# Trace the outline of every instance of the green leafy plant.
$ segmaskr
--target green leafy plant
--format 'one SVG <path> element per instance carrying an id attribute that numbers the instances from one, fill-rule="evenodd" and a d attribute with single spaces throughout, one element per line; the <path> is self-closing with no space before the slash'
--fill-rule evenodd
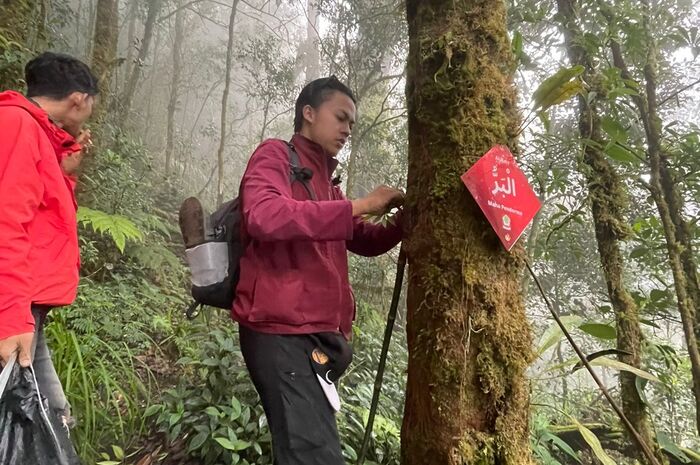
<path id="1" fill-rule="evenodd" d="M 110 214 L 98 210 L 94 210 L 86 207 L 80 207 L 78 211 L 78 221 L 85 226 L 92 228 L 95 232 L 109 236 L 119 250 L 123 254 L 127 241 L 140 242 L 143 240 L 143 234 L 132 221 L 122 215 Z"/>
<path id="2" fill-rule="evenodd" d="M 236 334 L 229 323 L 229 328 L 214 329 L 201 342 L 201 352 L 197 358 L 181 358 L 178 363 L 192 372 L 174 388 L 165 391 L 162 402 L 149 408 L 145 413 L 145 417 L 154 417 L 158 430 L 164 433 L 171 444 L 181 442 L 189 456 L 201 458 L 203 464 L 271 464 L 271 447 L 270 436 L 262 409 L 258 402 L 257 395 L 250 381 L 238 346 Z"/>

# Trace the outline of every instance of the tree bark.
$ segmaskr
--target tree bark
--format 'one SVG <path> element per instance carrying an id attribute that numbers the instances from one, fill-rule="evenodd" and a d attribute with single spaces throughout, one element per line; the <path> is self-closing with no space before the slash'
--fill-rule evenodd
<path id="1" fill-rule="evenodd" d="M 355 194 L 354 194 L 356 190 L 355 183 L 357 159 L 358 159 L 359 146 L 361 142 L 360 138 L 351 140 L 350 154 L 348 159 L 346 181 L 346 194 L 348 198 L 355 198 Z"/>
<path id="2" fill-rule="evenodd" d="M 320 54 L 317 43 L 318 37 L 317 25 L 320 12 L 317 4 L 318 0 L 307 0 L 307 16 L 308 14 L 306 41 L 304 47 L 304 68 L 306 81 L 309 82 L 320 77 Z"/>
<path id="3" fill-rule="evenodd" d="M 673 274 L 679 310 L 690 357 L 693 383 L 693 391 L 696 403 L 696 427 L 700 435 L 700 349 L 698 345 L 697 306 L 693 289 L 692 277 L 687 274 L 683 259 L 684 245 L 680 240 L 684 235 L 685 222 L 679 211 L 680 197 L 674 185 L 670 185 L 661 146 L 661 122 L 656 110 L 656 77 L 654 52 L 650 50 L 650 59 L 644 69 L 647 107 L 648 147 L 647 154 L 650 163 L 652 196 L 657 205 L 664 229 L 669 257 Z"/>
<path id="4" fill-rule="evenodd" d="M 160 56 L 161 46 L 160 48 L 161 35 L 156 34 L 154 45 L 154 52 L 152 62 L 152 71 L 148 77 L 148 89 L 145 103 L 146 113 L 145 123 L 141 133 L 144 138 L 150 139 L 149 134 L 151 134 L 151 127 L 155 124 L 153 114 L 154 114 L 153 107 L 154 107 L 153 102 L 155 93 L 156 83 L 159 74 L 157 71 L 159 68 Z"/>
<path id="5" fill-rule="evenodd" d="M 96 20 L 96 5 L 94 0 L 88 0 L 88 25 L 87 30 L 84 37 L 86 45 L 85 50 L 85 56 L 92 57 L 94 48 L 94 31 Z"/>
<path id="6" fill-rule="evenodd" d="M 505 251 L 461 181 L 459 176 L 495 144 L 506 144 L 514 148 L 519 118 L 512 79 L 513 59 L 506 29 L 506 5 L 501 0 L 407 0 L 409 51 L 407 81 L 409 140 L 409 165 L 407 211 L 407 250 L 410 261 L 407 326 L 409 357 L 405 412 L 402 430 L 402 464 L 407 465 L 444 465 L 479 464 L 519 465 L 533 463 L 528 440 L 529 397 L 525 371 L 532 358 L 531 333 L 520 292 L 519 279 L 524 252 L 519 246 L 512 255 Z"/>
<path id="7" fill-rule="evenodd" d="M 99 84 L 103 99 L 108 98 L 110 89 L 111 75 L 113 69 L 117 54 L 119 27 L 118 23 L 119 19 L 119 0 L 98 0 L 96 8 L 92 55 L 92 69 L 99 80 Z M 105 107 L 104 103 L 101 108 Z"/>
<path id="8" fill-rule="evenodd" d="M 225 145 L 227 134 L 227 116 L 228 104 L 231 82 L 231 77 L 234 49 L 233 51 L 234 29 L 235 19 L 239 0 L 233 0 L 230 15 L 228 29 L 228 38 L 225 76 L 225 85 L 222 100 L 220 136 L 220 142 L 217 154 L 218 171 L 217 194 L 217 205 L 222 205 L 224 197 L 224 159 Z"/>
<path id="9" fill-rule="evenodd" d="M 624 283 L 624 259 L 619 245 L 631 235 L 623 212 L 627 204 L 627 194 L 621 179 L 601 149 L 605 144 L 601 133 L 600 122 L 596 99 L 589 103 L 585 95 L 578 95 L 579 117 L 579 132 L 582 141 L 591 141 L 582 143 L 583 151 L 584 174 L 589 187 L 591 207 L 596 239 L 609 299 L 616 316 L 617 348 L 628 355 L 618 355 L 620 361 L 637 368 L 641 368 L 642 333 L 637 305 Z M 638 394 L 635 374 L 624 371 L 619 376 L 623 411 L 641 437 L 661 462 L 665 459 L 655 439 L 646 406 Z M 557 0 L 558 11 L 561 18 L 567 52 L 572 65 L 584 66 L 584 81 L 595 82 L 596 71 L 586 49 L 581 46 L 583 34 L 577 22 L 579 11 L 576 0 Z M 638 459 L 644 461 L 642 450 L 637 448 Z"/>
<path id="10" fill-rule="evenodd" d="M 124 82 L 130 76 L 132 70 L 135 65 L 135 61 L 134 56 L 136 48 L 135 39 L 136 41 L 136 22 L 138 14 L 138 0 L 132 0 L 129 10 L 128 15 L 127 46 L 126 58 L 125 63 L 126 65 L 124 73 Z"/>
<path id="11" fill-rule="evenodd" d="M 184 28 L 185 10 L 180 8 L 182 1 L 176 3 L 177 11 L 175 17 L 175 33 L 172 52 L 173 54 L 173 64 L 170 95 L 168 106 L 167 133 L 165 160 L 165 173 L 166 177 L 170 175 L 173 151 L 174 147 L 175 117 L 179 96 L 179 90 L 181 70 L 182 47 L 184 39 Z"/>

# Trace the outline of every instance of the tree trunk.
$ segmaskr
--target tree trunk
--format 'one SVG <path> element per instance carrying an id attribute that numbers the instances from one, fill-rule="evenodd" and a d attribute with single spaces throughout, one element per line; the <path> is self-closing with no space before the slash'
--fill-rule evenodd
<path id="1" fill-rule="evenodd" d="M 648 155 L 651 167 L 652 195 L 655 199 L 662 219 L 671 263 L 684 333 L 686 337 L 691 365 L 691 373 L 693 381 L 693 391 L 696 403 L 696 428 L 700 435 L 700 345 L 700 326 L 698 322 L 698 292 L 697 271 L 692 254 L 693 249 L 688 226 L 683 217 L 684 207 L 681 196 L 675 183 L 671 178 L 668 163 L 668 159 L 661 146 L 662 136 L 662 123 L 657 110 L 656 82 L 657 50 L 649 29 L 649 4 L 642 1 L 644 9 L 643 23 L 646 31 L 648 56 L 644 70 L 646 97 L 646 115 L 643 119 L 647 135 Z"/>
<path id="2" fill-rule="evenodd" d="M 650 191 L 659 213 L 665 236 L 669 261 L 673 277 L 678 306 L 690 361 L 696 410 L 696 426 L 700 434 L 700 350 L 698 343 L 695 309 L 696 305 L 683 264 L 682 255 L 683 246 L 678 240 L 676 228 L 668 199 L 664 192 L 664 170 L 663 153 L 661 148 L 662 132 L 661 121 L 657 114 L 656 101 L 656 55 L 655 45 L 651 37 L 647 37 L 648 59 L 644 70 L 645 86 L 635 90 L 640 92 L 633 97 L 643 125 L 647 143 L 647 157 L 650 167 Z M 610 44 L 615 66 L 620 69 L 623 79 L 631 80 L 632 77 L 626 65 L 619 42 L 611 39 Z"/>
<path id="3" fill-rule="evenodd" d="M 167 135 L 165 159 L 165 173 L 166 177 L 170 175 L 172 158 L 174 145 L 175 117 L 179 95 L 179 89 L 181 70 L 181 64 L 182 46 L 184 38 L 184 28 L 185 10 L 181 8 L 181 1 L 176 3 L 177 11 L 175 17 L 175 35 L 173 45 L 173 65 L 170 94 L 168 106 Z"/>
<path id="4" fill-rule="evenodd" d="M 80 50 L 81 46 L 81 39 L 83 38 L 81 32 L 83 26 L 82 21 L 83 7 L 83 3 L 82 5 L 83 0 L 78 0 L 77 7 L 75 11 L 76 16 L 75 27 L 75 41 L 72 47 L 76 50 Z"/>
<path id="5" fill-rule="evenodd" d="M 318 33 L 317 28 L 320 12 L 317 4 L 318 0 L 307 0 L 307 12 L 308 16 L 306 40 L 304 47 L 304 65 L 306 82 L 309 82 L 320 77 L 320 55 L 317 42 L 318 38 Z"/>
<path id="6" fill-rule="evenodd" d="M 696 277 L 695 272 L 692 278 L 685 272 L 683 256 L 685 246 L 679 239 L 686 233 L 680 230 L 686 226 L 681 213 L 675 210 L 679 208 L 680 198 L 675 186 L 668 184 L 668 175 L 663 174 L 667 169 L 661 147 L 661 121 L 656 112 L 656 84 L 655 57 L 652 43 L 650 47 L 650 58 L 644 70 L 646 85 L 647 114 L 646 118 L 648 130 L 648 158 L 650 163 L 652 196 L 657 205 L 664 229 L 669 257 L 673 273 L 678 305 L 690 358 L 693 389 L 696 405 L 696 427 L 700 435 L 700 348 L 698 344 L 699 336 L 697 323 L 697 305 L 691 280 Z"/>
<path id="7" fill-rule="evenodd" d="M 92 66 L 92 70 L 98 78 L 100 89 L 104 99 L 108 98 L 111 79 L 111 74 L 116 59 L 118 42 L 119 0 L 97 0 L 93 41 Z M 103 104 L 101 108 L 107 106 Z"/>
<path id="8" fill-rule="evenodd" d="M 531 333 L 520 292 L 519 280 L 523 250 L 519 246 L 512 255 L 505 251 L 461 181 L 459 176 L 496 143 L 515 147 L 519 118 L 512 81 L 513 59 L 506 29 L 506 5 L 500 0 L 407 0 L 409 39 L 407 86 L 409 138 L 409 167 L 407 213 L 409 272 L 407 330 L 409 354 L 405 415 L 402 430 L 402 461 L 403 465 L 532 464 L 528 434 L 529 400 L 525 371 L 532 358 Z"/>
<path id="9" fill-rule="evenodd" d="M 126 65 L 124 73 L 124 81 L 131 75 L 132 70 L 135 65 L 134 55 L 136 48 L 135 39 L 136 41 L 136 22 L 138 14 L 138 0 L 132 0 L 129 10 L 128 16 L 127 45 L 127 49 L 125 63 Z"/>
<path id="10" fill-rule="evenodd" d="M 355 181 L 357 160 L 358 158 L 359 146 L 361 142 L 360 138 L 351 140 L 350 152 L 348 160 L 346 187 L 346 194 L 348 198 L 354 198 L 354 193 L 356 190 Z"/>
<path id="11" fill-rule="evenodd" d="M 148 136 L 151 134 L 151 128 L 154 124 L 153 109 L 153 102 L 155 94 L 156 82 L 159 75 L 157 71 L 159 68 L 160 54 L 161 46 L 160 48 L 161 35 L 156 34 L 154 45 L 154 51 L 152 65 L 153 70 L 148 78 L 148 87 L 146 101 L 145 103 L 146 109 L 145 125 L 142 126 L 142 137 L 146 139 L 152 139 Z"/>
<path id="12" fill-rule="evenodd" d="M 678 188 L 678 183 L 671 169 L 668 155 L 659 149 L 659 177 L 661 192 L 668 205 L 670 218 L 674 225 L 675 231 L 675 238 L 680 248 L 680 259 L 686 278 L 687 295 L 693 300 L 694 322 L 696 339 L 700 342 L 700 288 L 698 270 L 690 227 L 684 216 L 685 205 L 681 194 Z M 653 93 L 655 102 L 655 73 L 650 74 L 645 71 L 647 82 L 653 82 Z M 656 110 L 651 117 L 656 117 Z M 659 140 L 661 135 L 659 130 Z M 698 426 L 700 432 L 700 425 Z"/>
<path id="13" fill-rule="evenodd" d="M 596 99 L 589 103 L 584 95 L 578 95 L 579 115 L 579 129 L 581 140 L 595 143 L 583 143 L 584 174 L 589 188 L 592 214 L 599 254 L 610 301 L 616 316 L 617 338 L 617 349 L 630 355 L 618 355 L 620 361 L 639 369 L 641 365 L 641 351 L 642 335 L 637 305 L 624 284 L 624 259 L 619 245 L 629 237 L 630 231 L 623 213 L 627 203 L 627 196 L 624 185 L 613 167 L 601 150 L 605 143 L 602 137 Z M 636 375 L 622 370 L 619 375 L 623 411 L 641 437 L 663 464 L 664 458 L 655 439 L 646 407 L 639 395 L 636 385 Z M 557 0 L 558 11 L 562 21 L 562 29 L 570 62 L 585 67 L 584 78 L 586 82 L 595 82 L 596 72 L 590 57 L 582 46 L 583 34 L 577 23 L 578 7 L 576 0 Z M 638 459 L 644 461 L 642 450 L 637 448 Z"/>
<path id="14" fill-rule="evenodd" d="M 133 66 L 124 91 L 121 104 L 121 117 L 123 121 L 131 110 L 131 105 L 141 73 L 141 69 L 147 59 L 150 46 L 154 33 L 157 17 L 161 9 L 162 0 L 149 0 L 148 5 L 148 11 L 146 21 L 144 28 L 144 34 L 139 51 L 137 59 L 137 63 Z"/>
<path id="15" fill-rule="evenodd" d="M 233 0 L 232 5 L 228 28 L 228 37 L 225 78 L 225 84 L 222 101 L 220 137 L 220 142 L 217 155 L 218 169 L 217 196 L 217 205 L 222 205 L 224 197 L 224 156 L 227 133 L 227 118 L 228 102 L 230 90 L 232 66 L 234 50 L 233 51 L 234 26 L 237 7 L 239 0 Z"/>
<path id="16" fill-rule="evenodd" d="M 88 25 L 87 30 L 84 37 L 86 45 L 85 50 L 85 56 L 92 57 L 94 48 L 94 31 L 96 20 L 96 7 L 95 0 L 88 0 Z"/>
<path id="17" fill-rule="evenodd" d="M 38 17 L 35 17 L 36 25 L 36 29 L 31 37 L 32 37 L 30 48 L 37 50 L 42 50 L 47 48 L 47 26 L 50 9 L 50 5 L 47 0 L 38 0 Z"/>

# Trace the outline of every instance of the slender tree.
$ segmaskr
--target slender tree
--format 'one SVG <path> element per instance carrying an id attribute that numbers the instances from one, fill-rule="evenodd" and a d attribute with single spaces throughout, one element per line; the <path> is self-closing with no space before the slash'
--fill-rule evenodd
<path id="1" fill-rule="evenodd" d="M 228 36 L 225 77 L 225 85 L 223 93 L 220 123 L 220 138 L 219 147 L 217 153 L 218 172 L 217 193 L 217 204 L 223 203 L 224 195 L 224 158 L 227 133 L 227 120 L 228 104 L 231 85 L 231 79 L 234 51 L 233 47 L 234 35 L 234 26 L 239 0 L 233 0 L 229 19 L 228 30 Z"/>
<path id="2" fill-rule="evenodd" d="M 142 71 L 142 67 L 147 59 L 151 42 L 152 41 L 156 25 L 156 21 L 162 5 L 163 0 L 148 0 L 148 7 L 147 16 L 144 28 L 144 34 L 141 42 L 137 59 L 137 63 L 133 66 L 120 102 L 122 121 L 130 111 L 132 102 Z"/>
<path id="3" fill-rule="evenodd" d="M 184 38 L 184 32 L 185 10 L 181 7 L 182 1 L 178 1 L 176 4 L 177 11 L 175 15 L 175 32 L 172 50 L 172 61 L 173 63 L 168 110 L 165 161 L 165 172 L 166 176 L 170 176 L 174 144 L 175 122 L 175 115 L 177 108 L 179 96 L 179 91 L 182 62 L 182 50 Z"/>

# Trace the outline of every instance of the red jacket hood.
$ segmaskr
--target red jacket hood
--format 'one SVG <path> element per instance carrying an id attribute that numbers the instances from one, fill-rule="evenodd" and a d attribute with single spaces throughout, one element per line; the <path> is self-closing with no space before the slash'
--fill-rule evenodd
<path id="1" fill-rule="evenodd" d="M 81 147 L 76 141 L 74 137 L 64 130 L 58 127 L 50 118 L 46 111 L 35 104 L 22 94 L 14 91 L 6 91 L 0 93 L 0 107 L 14 106 L 19 107 L 27 111 L 37 122 L 43 129 L 51 143 L 56 153 L 59 162 L 67 155 L 80 151 Z"/>

